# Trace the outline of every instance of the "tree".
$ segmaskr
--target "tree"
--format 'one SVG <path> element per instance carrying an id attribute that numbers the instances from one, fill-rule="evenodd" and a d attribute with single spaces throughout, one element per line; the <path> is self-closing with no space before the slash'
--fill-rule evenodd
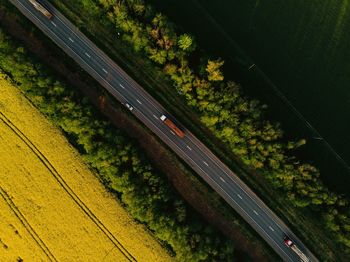
<path id="1" fill-rule="evenodd" d="M 158 49 L 154 48 L 147 48 L 147 52 L 150 59 L 155 62 L 162 65 L 163 64 L 167 61 L 166 60 L 167 54 L 165 50 Z"/>
<path id="2" fill-rule="evenodd" d="M 144 14 L 145 10 L 145 6 L 144 1 L 140 0 L 128 0 L 128 2 L 135 14 L 141 16 Z"/>
<path id="3" fill-rule="evenodd" d="M 178 40 L 178 44 L 179 48 L 183 50 L 184 51 L 190 52 L 194 51 L 196 46 L 194 41 L 193 37 L 187 34 L 181 34 Z"/>
<path id="4" fill-rule="evenodd" d="M 164 68 L 165 69 L 163 69 L 165 73 L 171 76 L 172 75 L 176 74 L 177 70 L 177 66 L 175 64 L 167 63 Z"/>
<path id="5" fill-rule="evenodd" d="M 219 118 L 216 116 L 205 115 L 201 117 L 201 121 L 206 125 L 209 127 L 215 126 L 214 125 L 218 122 Z"/>
<path id="6" fill-rule="evenodd" d="M 223 73 L 222 72 L 220 68 L 223 66 L 224 62 L 223 60 L 219 59 L 215 60 L 208 60 L 206 70 L 208 74 L 208 80 L 211 81 L 223 81 L 224 79 Z"/>

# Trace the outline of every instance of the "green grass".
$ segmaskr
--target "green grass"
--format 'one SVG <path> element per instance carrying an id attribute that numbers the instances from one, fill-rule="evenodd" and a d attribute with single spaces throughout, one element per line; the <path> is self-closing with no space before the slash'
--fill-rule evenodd
<path id="1" fill-rule="evenodd" d="M 220 53 L 227 60 L 236 60 L 237 52 L 234 45 L 227 40 L 231 39 L 238 43 L 301 114 L 315 127 L 319 134 L 309 128 L 306 122 L 294 120 L 296 112 L 280 100 L 271 87 L 263 87 L 259 85 L 244 85 L 245 90 L 270 104 L 272 109 L 270 114 L 284 123 L 284 128 L 295 134 L 306 137 L 309 142 L 306 148 L 306 157 L 315 162 L 322 172 L 322 178 L 331 189 L 350 196 L 349 186 L 350 180 L 350 154 L 348 149 L 350 145 L 350 121 L 343 121 L 349 118 L 350 100 L 348 89 L 350 65 L 350 54 L 348 46 L 350 39 L 348 32 L 350 28 L 350 0 L 294 0 L 278 1 L 236 0 L 238 1 L 223 0 L 220 5 L 208 0 L 180 0 L 172 5 L 160 4 L 164 9 L 169 14 L 186 29 L 190 28 L 199 38 L 206 47 Z M 339 159 L 322 140 L 315 140 L 319 135 L 323 137 L 344 160 Z M 227 69 L 226 77 L 234 77 L 236 68 Z M 215 27 L 207 14 L 217 21 Z M 178 15 L 184 5 L 188 6 L 185 11 Z M 203 7 L 205 12 L 198 11 L 198 6 Z M 192 19 L 195 11 L 197 20 Z"/>
<path id="2" fill-rule="evenodd" d="M 168 158 L 172 159 L 172 165 L 180 169 L 190 184 L 194 191 L 200 192 L 201 195 L 206 198 L 205 202 L 216 209 L 229 221 L 234 225 L 232 230 L 237 230 L 237 227 L 248 238 L 250 243 L 256 247 L 260 248 L 265 256 L 269 257 L 269 261 L 277 261 L 278 259 L 276 254 L 272 250 L 250 227 L 250 226 L 245 223 L 227 203 L 220 198 L 210 187 L 197 176 L 192 171 L 187 165 L 178 160 L 176 155 L 168 151 Z M 89 76 L 83 71 L 53 43 L 39 32 L 39 30 L 34 27 L 25 19 L 21 16 L 18 17 L 21 24 L 26 30 L 30 31 L 32 35 L 39 38 L 51 52 L 56 54 L 71 70 L 71 72 L 75 72 L 80 71 L 79 75 L 81 79 L 85 79 L 89 84 L 97 86 L 99 85 Z M 127 121 L 130 121 L 140 129 L 144 129 L 144 132 L 148 132 L 148 135 L 151 136 L 150 132 L 134 118 L 132 117 Z M 4 0 L 0 0 L 3 5 L 2 8 L 6 7 L 7 10 L 17 13 L 17 10 L 10 4 Z M 118 101 L 115 105 L 118 111 L 125 111 L 125 108 L 121 106 Z M 238 251 L 240 256 L 247 257 L 242 251 Z M 96 27 L 97 32 L 104 29 Z M 128 48 L 124 49 L 128 52 Z M 96 38 L 89 36 L 93 39 Z M 141 57 L 139 61 L 142 61 Z M 86 31 L 87 35 L 89 35 Z"/>
<path id="3" fill-rule="evenodd" d="M 104 50 L 116 61 L 148 91 L 193 132 L 204 142 L 225 162 L 243 178 L 263 199 L 280 216 L 286 221 L 287 216 L 293 223 L 295 231 L 308 243 L 312 243 L 311 250 L 313 246 L 317 250 L 320 257 L 329 257 L 326 253 L 328 244 L 334 250 L 336 249 L 329 240 L 324 241 L 321 230 L 317 228 L 317 224 L 316 219 L 311 221 L 300 213 L 295 212 L 295 210 L 285 207 L 283 199 L 281 195 L 277 195 L 269 190 L 270 186 L 259 175 L 255 174 L 249 170 L 241 170 L 239 162 L 220 141 L 213 136 L 207 129 L 203 128 L 197 119 L 197 116 L 186 106 L 184 101 L 176 94 L 175 89 L 171 87 L 171 83 L 162 76 L 161 72 L 155 70 L 153 66 L 124 45 L 115 35 L 113 26 L 109 24 L 102 19 L 103 24 L 96 23 L 94 19 L 102 20 L 91 13 L 92 18 L 86 14 L 82 16 L 82 10 L 71 1 L 64 4 L 72 6 L 65 6 L 57 1 L 60 10 L 80 27 L 84 33 Z M 75 13 L 70 10 L 79 10 Z"/>
<path id="4" fill-rule="evenodd" d="M 323 232 L 321 226 L 317 217 L 312 217 L 312 213 L 298 211 L 290 207 L 285 206 L 285 202 L 283 198 L 283 192 L 271 192 L 271 187 L 260 175 L 242 167 L 240 161 L 217 139 L 205 128 L 200 124 L 195 113 L 190 108 L 185 105 L 185 101 L 179 97 L 169 81 L 150 63 L 140 55 L 135 54 L 130 48 L 124 45 L 122 41 L 117 38 L 113 25 L 106 23 L 103 19 L 99 18 L 100 24 L 92 19 L 87 19 L 87 15 L 81 15 L 82 10 L 72 3 L 67 3 L 63 4 L 58 1 L 54 1 L 55 5 L 77 25 L 80 25 L 80 29 L 101 48 L 107 53 L 150 93 L 173 114 L 202 141 L 246 182 L 263 200 L 270 207 L 287 223 L 319 258 L 328 258 L 336 256 L 341 260 L 341 251 L 333 244 L 333 240 Z M 75 15 L 73 10 L 80 10 Z"/>

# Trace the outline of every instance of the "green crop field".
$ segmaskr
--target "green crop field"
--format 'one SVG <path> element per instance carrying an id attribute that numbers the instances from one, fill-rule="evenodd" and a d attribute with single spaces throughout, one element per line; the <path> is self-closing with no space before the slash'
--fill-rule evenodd
<path id="1" fill-rule="evenodd" d="M 159 7 L 177 23 L 181 24 L 186 31 L 191 31 L 199 40 L 200 44 L 211 52 L 224 58 L 229 69 L 225 77 L 239 78 L 235 67 L 229 67 L 229 62 L 239 63 L 248 68 L 251 63 L 255 63 L 258 67 L 271 81 L 284 96 L 286 100 L 277 102 L 279 96 L 271 97 L 271 93 L 276 93 L 273 88 L 261 89 L 244 85 L 245 89 L 251 94 L 255 94 L 264 101 L 268 102 L 274 111 L 277 118 L 294 133 L 293 125 L 300 129 L 296 134 L 306 137 L 309 142 L 307 155 L 315 155 L 316 163 L 321 167 L 322 175 L 330 187 L 349 194 L 350 170 L 347 166 L 350 161 L 350 135 L 350 92 L 349 88 L 350 78 L 350 51 L 349 47 L 350 37 L 350 0 L 271 0 L 267 1 L 255 0 L 223 0 L 219 1 L 203 0 L 194 0 L 190 1 L 180 0 L 165 4 L 161 4 L 157 1 L 151 1 Z M 304 120 L 304 132 L 297 121 L 293 120 L 294 108 L 319 132 L 307 131 L 308 125 Z M 235 42 L 250 57 L 249 62 L 241 60 L 235 46 Z M 326 140 L 338 155 L 325 145 Z M 288 108 L 289 114 L 279 108 L 284 106 Z M 292 106 L 288 106 L 285 101 L 289 101 Z"/>

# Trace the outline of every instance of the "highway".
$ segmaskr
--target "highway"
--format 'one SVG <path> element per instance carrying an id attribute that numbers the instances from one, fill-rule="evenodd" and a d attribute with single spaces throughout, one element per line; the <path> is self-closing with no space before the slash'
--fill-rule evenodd
<path id="1" fill-rule="evenodd" d="M 165 143 L 211 186 L 231 207 L 239 213 L 280 256 L 285 261 L 300 261 L 299 257 L 288 247 L 284 244 L 283 237 L 287 234 L 311 261 L 318 261 L 315 257 L 297 237 L 245 184 L 200 141 L 194 137 L 192 133 L 185 129 L 186 136 L 182 139 L 175 135 L 160 119 L 161 115 L 170 116 L 170 119 L 174 119 L 165 109 L 115 63 L 51 5 L 46 1 L 41 1 L 53 14 L 53 18 L 50 20 L 37 10 L 33 6 L 28 0 L 10 0 L 18 9 L 94 78 L 118 100 L 123 104 L 127 103 L 132 105 L 134 109 L 130 111 Z"/>

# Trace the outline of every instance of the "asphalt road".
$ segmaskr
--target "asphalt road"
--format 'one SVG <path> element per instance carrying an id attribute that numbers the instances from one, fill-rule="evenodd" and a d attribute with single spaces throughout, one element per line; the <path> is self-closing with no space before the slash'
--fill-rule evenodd
<path id="1" fill-rule="evenodd" d="M 186 136 L 182 139 L 176 136 L 160 119 L 161 115 L 169 116 L 165 109 L 105 54 L 90 41 L 71 23 L 52 6 L 47 1 L 41 0 L 54 15 L 52 19 L 48 19 L 34 8 L 28 0 L 10 0 L 15 6 L 82 67 L 123 104 L 127 103 L 133 106 L 132 113 L 149 128 L 187 163 L 239 213 L 266 241 L 285 261 L 300 261 L 299 257 L 288 247 L 283 243 L 283 238 L 286 233 L 300 249 L 309 257 L 310 261 L 318 261 L 316 258 L 273 212 L 222 162 L 207 148 L 187 130 L 185 130 Z"/>

